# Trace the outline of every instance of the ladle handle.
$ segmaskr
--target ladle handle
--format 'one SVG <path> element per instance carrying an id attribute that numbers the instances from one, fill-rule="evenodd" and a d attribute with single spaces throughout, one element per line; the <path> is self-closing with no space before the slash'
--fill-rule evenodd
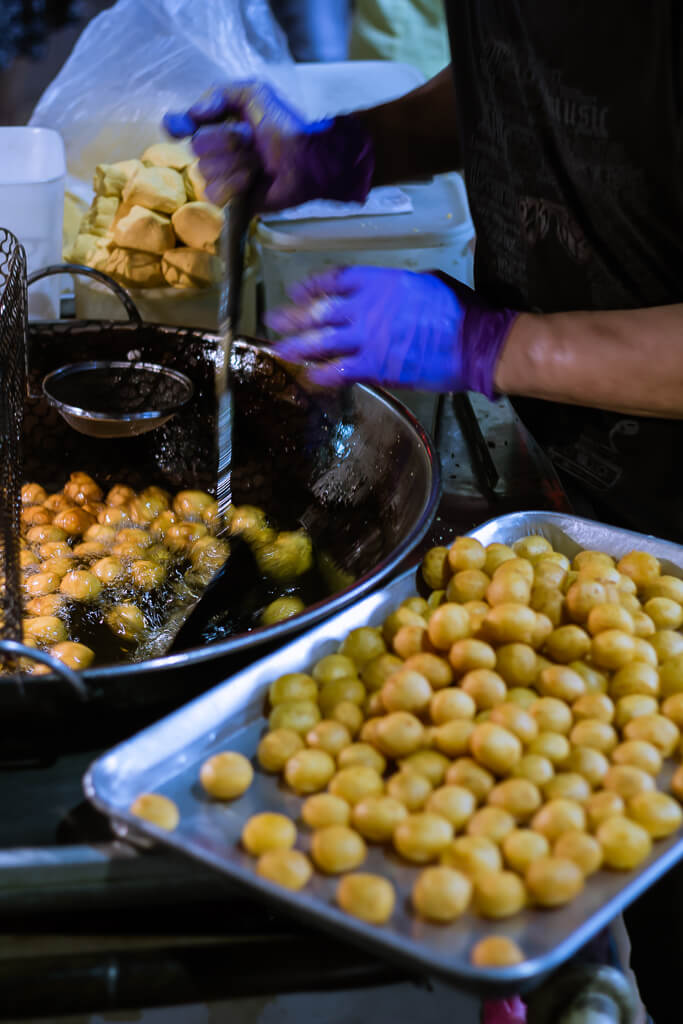
<path id="1" fill-rule="evenodd" d="M 138 324 L 142 324 L 142 318 L 134 302 L 128 293 L 121 285 L 108 275 L 103 272 L 84 265 L 72 264 L 56 264 L 42 268 L 28 275 L 27 280 L 28 286 L 41 279 L 66 273 L 76 276 L 88 276 L 100 282 L 110 289 L 119 299 L 127 312 L 129 320 Z"/>
<path id="2" fill-rule="evenodd" d="M 47 653 L 39 649 L 35 649 L 17 641 L 0 639 L 0 652 L 29 658 L 47 666 L 63 680 L 67 683 L 80 700 L 89 700 L 89 691 L 85 684 L 75 671 Z"/>

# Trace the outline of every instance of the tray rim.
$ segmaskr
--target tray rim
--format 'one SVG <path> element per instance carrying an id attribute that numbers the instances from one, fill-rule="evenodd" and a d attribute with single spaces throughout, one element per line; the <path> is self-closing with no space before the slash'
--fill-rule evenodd
<path id="1" fill-rule="evenodd" d="M 634 900 L 683 858 L 683 827 L 676 836 L 667 837 L 671 845 L 548 952 L 525 960 L 521 964 L 502 968 L 478 968 L 467 961 L 451 966 L 444 961 L 448 955 L 434 953 L 416 939 L 407 950 L 404 937 L 364 923 L 346 914 L 333 904 L 324 904 L 324 913 L 319 909 L 320 897 L 290 892 L 258 876 L 253 870 L 234 861 L 226 861 L 208 851 L 190 852 L 177 837 L 107 803 L 96 790 L 95 775 L 101 762 L 127 745 L 152 732 L 159 722 L 100 755 L 89 767 L 83 778 L 85 796 L 111 820 L 128 841 L 149 845 L 157 842 L 248 887 L 255 895 L 274 900 L 277 905 L 323 930 L 338 934 L 372 952 L 408 966 L 420 966 L 425 972 L 476 990 L 521 992 L 540 983 L 547 975 L 558 968 Z M 611 531 L 624 539 L 645 540 L 664 546 L 670 555 L 677 553 L 680 561 L 678 568 L 683 577 L 683 547 L 670 541 L 566 513 L 531 510 L 493 517 L 467 532 L 467 536 L 476 536 L 493 527 L 526 523 L 537 528 L 544 522 L 560 527 L 568 522 Z M 314 635 L 352 615 L 356 605 L 347 607 L 275 651 L 259 659 L 161 720 L 167 723 L 180 718 L 190 707 L 211 699 L 212 695 L 253 670 L 265 669 L 270 661 L 313 639 Z M 360 607 L 387 596 L 415 577 L 417 567 L 413 565 L 380 589 L 361 598 Z M 549 912 L 531 907 L 531 912 L 542 916 Z"/>

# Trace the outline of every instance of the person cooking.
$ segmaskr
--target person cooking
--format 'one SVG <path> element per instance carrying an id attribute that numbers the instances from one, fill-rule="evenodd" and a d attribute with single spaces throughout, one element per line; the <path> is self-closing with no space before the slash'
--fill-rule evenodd
<path id="1" fill-rule="evenodd" d="M 683 16 L 677 4 L 573 0 L 550 5 L 533 0 L 445 0 L 453 64 L 421 87 L 391 103 L 308 124 L 264 83 L 246 82 L 216 90 L 183 114 L 167 115 L 166 128 L 177 137 L 191 135 L 210 198 L 221 205 L 253 181 L 256 211 L 273 211 L 316 198 L 363 202 L 371 187 L 463 169 L 476 233 L 474 291 L 442 273 L 418 273 L 375 267 L 338 268 L 316 276 L 292 289 L 293 306 L 270 314 L 268 324 L 284 336 L 279 349 L 287 360 L 308 363 L 311 380 L 322 386 L 365 383 L 442 392 L 473 390 L 490 397 L 505 393 L 550 456 L 579 508 L 607 521 L 683 541 L 683 486 L 679 471 L 683 455 Z M 677 1000 L 668 995 L 683 944 L 683 918 L 675 874 L 630 912 L 635 969 L 658 1024 L 678 1018 Z"/>

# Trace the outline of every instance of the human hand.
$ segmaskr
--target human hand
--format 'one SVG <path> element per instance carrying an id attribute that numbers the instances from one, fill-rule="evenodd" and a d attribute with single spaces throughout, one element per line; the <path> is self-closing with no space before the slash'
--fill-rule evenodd
<path id="1" fill-rule="evenodd" d="M 167 132 L 177 138 L 192 136 L 192 147 L 199 159 L 199 169 L 207 182 L 206 195 L 216 204 L 223 205 L 254 182 L 255 212 L 280 210 L 316 198 L 363 202 L 369 192 L 374 166 L 372 142 L 361 121 L 353 115 L 345 115 L 309 124 L 266 83 L 247 81 L 214 90 L 183 113 L 167 113 L 162 121 Z"/>
<path id="2" fill-rule="evenodd" d="M 266 324 L 285 337 L 278 345 L 278 353 L 288 361 L 310 363 L 308 374 L 313 384 L 325 387 L 339 387 L 358 382 L 403 389 L 442 392 L 473 390 L 494 398 L 494 372 L 499 353 L 517 313 L 506 309 L 493 310 L 483 305 L 470 288 L 442 274 L 416 273 L 395 269 L 356 266 L 329 270 L 293 287 L 290 292 L 294 305 L 266 314 Z"/>

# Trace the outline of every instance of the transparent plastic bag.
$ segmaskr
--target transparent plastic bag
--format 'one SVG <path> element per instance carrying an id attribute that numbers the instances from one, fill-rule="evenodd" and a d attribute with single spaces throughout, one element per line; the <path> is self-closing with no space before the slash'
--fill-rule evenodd
<path id="1" fill-rule="evenodd" d="M 184 108 L 217 83 L 248 77 L 265 78 L 296 103 L 294 65 L 284 36 L 272 14 L 267 0 L 122 0 L 93 19 L 82 33 L 66 63 L 42 95 L 29 123 L 58 130 L 65 142 L 70 188 L 74 178 L 83 182 L 91 181 L 95 165 L 136 156 L 152 143 L 162 139 L 161 119 L 165 111 Z"/>

